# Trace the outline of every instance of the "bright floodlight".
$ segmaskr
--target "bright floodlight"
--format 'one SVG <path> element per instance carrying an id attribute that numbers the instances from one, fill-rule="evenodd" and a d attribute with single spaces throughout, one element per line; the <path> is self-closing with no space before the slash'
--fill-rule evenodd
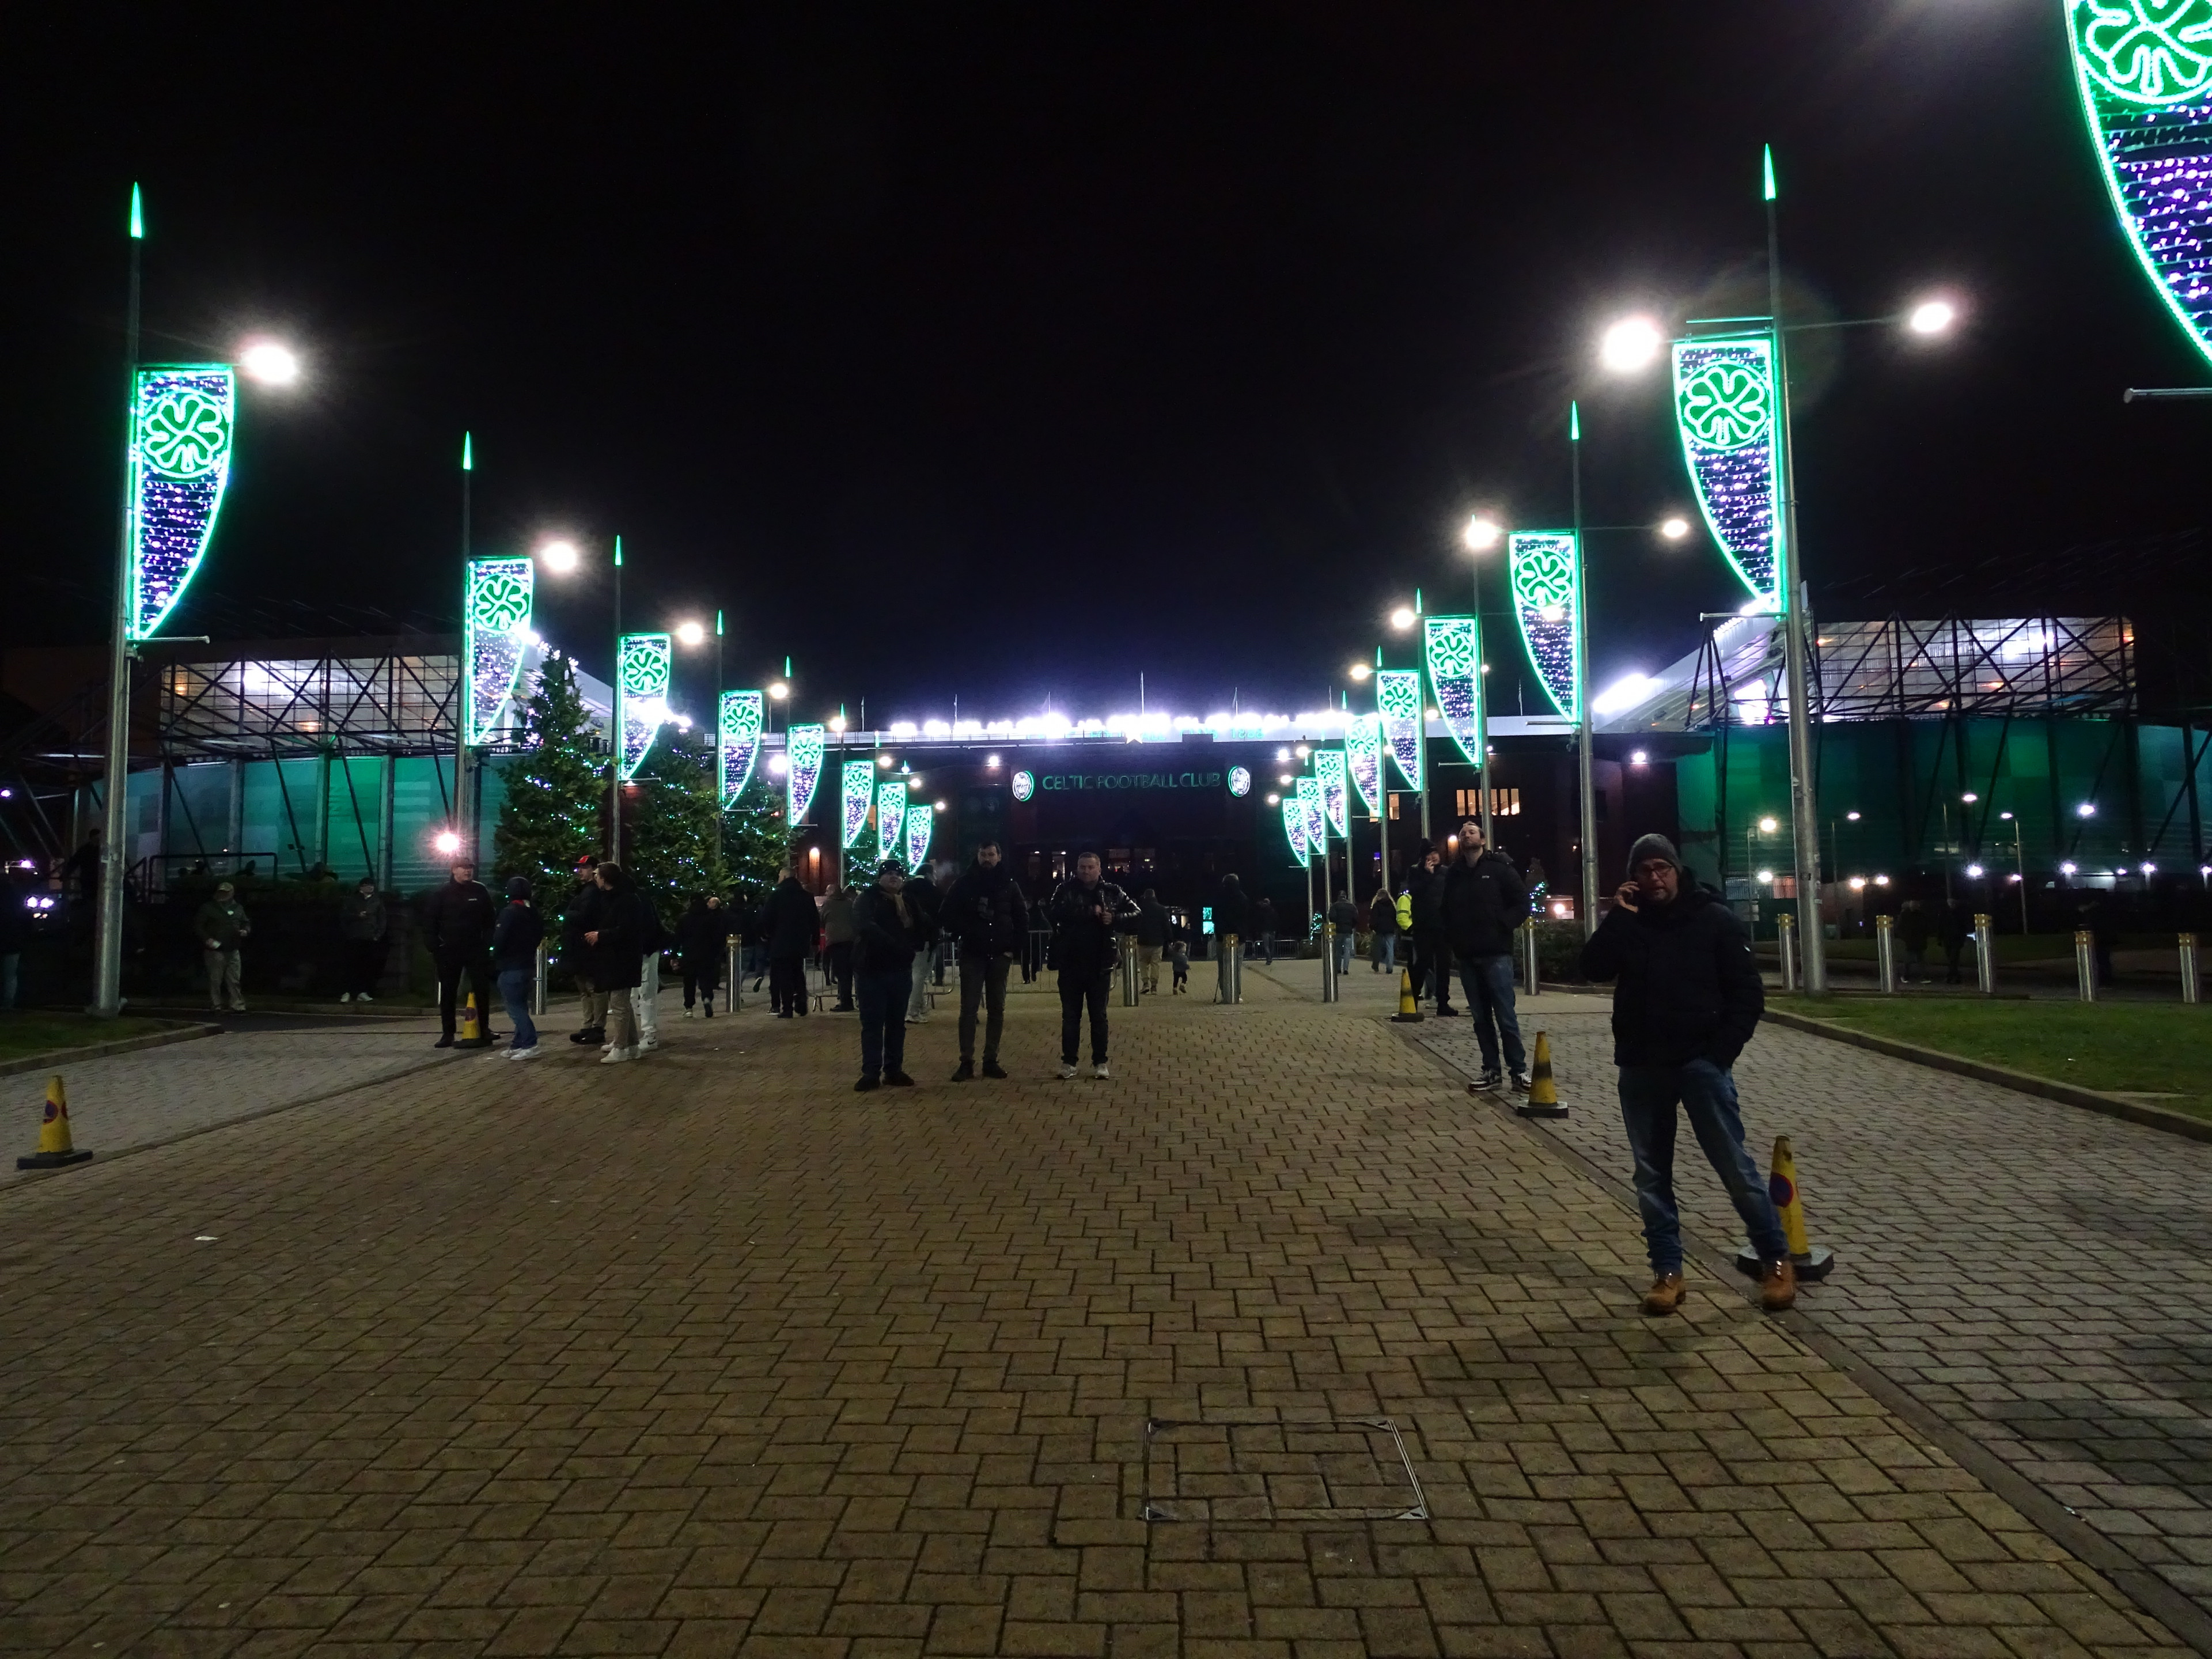
<path id="1" fill-rule="evenodd" d="M 1659 532 L 1663 538 L 1671 541 L 1679 541 L 1689 535 L 1690 525 L 1686 519 L 1680 516 L 1673 516 L 1663 520 L 1659 526 Z"/>
<path id="2" fill-rule="evenodd" d="M 2094 804 L 2090 802 L 2082 802 L 2075 809 L 2078 817 L 2087 818 L 2095 816 L 2097 809 Z"/>
<path id="3" fill-rule="evenodd" d="M 1478 514 L 1469 520 L 1462 532 L 1462 541 L 1470 551 L 1485 551 L 1495 547 L 1501 538 L 1503 532 L 1500 526 L 1486 515 Z"/>
<path id="4" fill-rule="evenodd" d="M 688 620 L 679 623 L 675 629 L 676 637 L 681 644 L 686 647 L 696 647 L 702 643 L 706 635 L 706 630 L 702 623 L 695 620 Z"/>
<path id="5" fill-rule="evenodd" d="M 830 718 L 827 723 L 832 732 L 841 733 L 846 730 L 848 723 L 845 716 L 842 713 Z"/>
<path id="6" fill-rule="evenodd" d="M 768 695 L 773 699 L 779 701 L 787 698 L 789 692 L 788 685 L 781 680 L 771 684 L 768 689 Z"/>
<path id="7" fill-rule="evenodd" d="M 441 854 L 449 855 L 457 854 L 462 848 L 462 837 L 452 830 L 439 833 L 434 839 L 434 846 Z"/>
<path id="8" fill-rule="evenodd" d="M 1619 373 L 1636 372 L 1648 367 L 1656 357 L 1663 343 L 1661 330 L 1650 318 L 1637 316 L 1618 320 L 1605 331 L 1600 344 L 1600 358 L 1606 369 Z"/>
<path id="9" fill-rule="evenodd" d="M 538 551 L 538 560 L 553 574 L 565 574 L 573 572 L 578 566 L 580 556 L 577 548 L 569 541 L 557 539 L 544 544 Z"/>
<path id="10" fill-rule="evenodd" d="M 1979 879 L 1984 873 L 1984 866 L 1978 863 L 1971 863 L 1966 868 L 1966 873 L 1970 878 Z"/>
<path id="11" fill-rule="evenodd" d="M 1775 878 L 1775 872 L 1771 869 L 1763 869 L 1758 872 L 1757 879 L 1763 884 L 1773 883 Z"/>
<path id="12" fill-rule="evenodd" d="M 1908 313 L 1907 325 L 1911 331 L 1924 336 L 1934 336 L 1947 332 L 1956 320 L 1956 308 L 1951 302 L 1940 299 L 1930 299 L 1915 305 Z"/>
<path id="13" fill-rule="evenodd" d="M 1861 821 L 1862 813 L 1855 810 L 1845 812 L 1846 820 L 1856 823 Z"/>
<path id="14" fill-rule="evenodd" d="M 241 352 L 240 367 L 248 377 L 266 386 L 290 386 L 300 379 L 301 365 L 297 356 L 287 347 L 275 341 L 260 340 L 248 343 Z"/>
<path id="15" fill-rule="evenodd" d="M 1412 627 L 1415 620 L 1415 614 L 1410 607 L 1401 605 L 1392 611 L 1389 617 L 1389 622 L 1394 629 L 1403 631 Z"/>
<path id="16" fill-rule="evenodd" d="M 1770 816 L 1759 818 L 1758 828 L 1762 834 L 1771 835 L 1778 830 L 1778 821 L 1774 817 Z"/>
<path id="17" fill-rule="evenodd" d="M 1364 663 L 1352 665 L 1348 672 L 1352 678 L 1358 681 L 1363 681 L 1370 678 L 1373 671 L 1370 666 Z"/>

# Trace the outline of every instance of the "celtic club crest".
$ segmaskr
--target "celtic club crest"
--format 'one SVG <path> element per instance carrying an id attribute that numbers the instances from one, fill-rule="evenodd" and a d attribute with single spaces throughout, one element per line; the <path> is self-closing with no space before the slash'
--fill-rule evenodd
<path id="1" fill-rule="evenodd" d="M 1763 359 L 1709 361 L 1685 379 L 1679 397 L 1680 417 L 1686 430 L 1700 442 L 1715 448 L 1735 448 L 1766 434 L 1771 417 L 1771 390 Z"/>
<path id="2" fill-rule="evenodd" d="M 1570 610 L 1574 598 L 1575 581 L 1572 538 L 1563 536 L 1540 537 L 1515 538 L 1511 580 L 1516 600 L 1553 621 Z"/>
<path id="3" fill-rule="evenodd" d="M 229 453 L 232 419 L 228 404 L 196 388 L 188 386 L 167 392 L 143 412 L 140 433 L 140 452 L 152 470 L 172 477 L 195 478 L 221 464 Z"/>
<path id="4" fill-rule="evenodd" d="M 501 571 L 489 573 L 479 579 L 473 593 L 471 621 L 480 629 L 506 632 L 525 622 L 531 615 L 532 596 L 530 587 L 514 573 Z"/>
<path id="5" fill-rule="evenodd" d="M 2187 101 L 2212 85 L 2212 0 L 2072 0 L 2070 21 L 2077 54 L 2087 75 L 2107 94 L 2130 103 L 2160 106 Z"/>
<path id="6" fill-rule="evenodd" d="M 670 682 L 673 645 L 669 635 L 626 635 L 622 641 L 619 689 L 626 696 L 641 698 L 659 696 L 666 691 Z"/>
<path id="7" fill-rule="evenodd" d="M 1471 621 L 1462 618 L 1431 618 L 1425 623 L 1426 659 L 1431 678 L 1435 682 L 1463 678 L 1475 672 L 1474 630 Z"/>

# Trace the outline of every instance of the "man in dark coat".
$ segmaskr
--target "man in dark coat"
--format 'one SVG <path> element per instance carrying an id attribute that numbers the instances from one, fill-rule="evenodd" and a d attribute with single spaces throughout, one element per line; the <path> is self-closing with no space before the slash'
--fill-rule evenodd
<path id="1" fill-rule="evenodd" d="M 875 883 L 858 895 L 854 906 L 854 975 L 860 1026 L 862 1069 L 854 1091 L 869 1092 L 881 1085 L 911 1087 L 914 1081 L 903 1068 L 905 1016 L 920 938 L 919 916 L 906 895 L 909 890 L 900 860 L 887 858 L 879 867 Z"/>
<path id="2" fill-rule="evenodd" d="M 1742 922 L 1717 897 L 1687 878 L 1671 842 L 1649 834 L 1636 842 L 1614 908 L 1583 947 L 1583 968 L 1593 981 L 1616 981 L 1612 1021 L 1623 1116 L 1634 1161 L 1634 1180 L 1655 1279 L 1644 1305 L 1650 1314 L 1671 1314 L 1683 1300 L 1682 1250 L 1673 1176 L 1677 1104 L 1686 1110 L 1698 1143 L 1730 1194 L 1752 1244 L 1763 1261 L 1762 1304 L 1770 1310 L 1786 1309 L 1795 1299 L 1795 1270 L 1765 1179 L 1747 1149 L 1731 1068 L 1763 1012 L 1763 985 Z"/>
<path id="3" fill-rule="evenodd" d="M 532 902 L 532 885 L 527 876 L 511 877 L 506 889 L 508 902 L 501 908 L 495 922 L 491 950 L 501 994 L 514 1034 L 507 1056 L 509 1060 L 526 1061 L 539 1058 L 538 1037 L 530 1009 L 535 995 L 538 948 L 544 936 L 543 923 Z"/>
<path id="4" fill-rule="evenodd" d="M 719 895 L 695 895 L 678 926 L 677 942 L 682 961 L 684 1018 L 702 1018 L 694 1001 L 703 1003 L 703 1018 L 713 1018 L 713 1000 L 719 985 L 732 927 L 730 913 L 723 907 Z"/>
<path id="5" fill-rule="evenodd" d="M 1358 908 L 1347 893 L 1335 898 L 1330 904 L 1328 915 L 1335 930 L 1336 972 L 1340 978 L 1347 973 L 1352 955 L 1355 947 L 1358 927 Z"/>
<path id="6" fill-rule="evenodd" d="M 1254 903 L 1251 909 L 1252 923 L 1263 951 L 1266 965 L 1272 966 L 1275 960 L 1277 939 L 1277 926 L 1274 904 L 1272 898 L 1263 894 Z"/>
<path id="7" fill-rule="evenodd" d="M 341 905 L 340 931 L 344 947 L 344 984 L 339 1000 L 372 1002 L 385 959 L 387 920 L 384 903 L 373 878 L 362 877 L 353 895 Z"/>
<path id="8" fill-rule="evenodd" d="M 965 1081 L 975 1076 L 973 1062 L 979 1003 L 987 1006 L 982 1076 L 1002 1079 L 1008 1076 L 999 1062 L 1009 968 L 1013 956 L 1025 948 L 1029 922 L 1027 901 L 1002 858 L 1002 848 L 994 838 L 979 844 L 975 860 L 945 893 L 939 915 L 939 924 L 955 939 L 960 986 L 958 1033 L 960 1059 L 951 1081 Z"/>
<path id="9" fill-rule="evenodd" d="M 1443 896 L 1449 876 L 1440 853 L 1432 847 L 1427 848 L 1409 884 L 1413 957 L 1412 972 L 1416 997 L 1431 994 L 1436 1000 L 1435 1012 L 1440 1017 L 1456 1017 L 1460 1011 L 1450 1003 L 1451 953 L 1444 929 Z"/>
<path id="10" fill-rule="evenodd" d="M 1528 890 L 1510 860 L 1486 845 L 1480 823 L 1471 817 L 1462 823 L 1459 855 L 1447 875 L 1442 902 L 1445 936 L 1455 960 L 1468 1010 L 1474 1020 L 1485 1070 L 1479 1087 L 1495 1090 L 1504 1080 L 1500 1061 L 1516 1089 L 1527 1088 L 1525 1058 L 1516 1013 L 1512 948 L 1515 930 L 1528 920 Z"/>
<path id="11" fill-rule="evenodd" d="M 817 908 L 787 866 L 781 871 L 778 884 L 769 898 L 763 926 L 767 937 L 771 1006 L 777 1018 L 803 1016 L 807 1012 L 804 963 L 815 951 L 818 921 Z"/>
<path id="12" fill-rule="evenodd" d="M 1109 1078 L 1107 997 L 1111 970 L 1118 954 L 1117 924 L 1137 915 L 1137 908 L 1116 884 L 1103 880 L 1103 864 L 1097 852 L 1085 851 L 1078 855 L 1075 877 L 1060 884 L 1048 908 L 1055 931 L 1054 954 L 1062 1010 L 1062 1064 L 1058 1076 L 1066 1080 L 1078 1075 L 1077 1055 L 1085 1006 L 1090 1015 L 1093 1078 Z"/>
<path id="13" fill-rule="evenodd" d="M 594 982 L 605 994 L 608 1036 L 602 1064 L 636 1060 L 641 1052 L 635 1005 L 630 994 L 642 978 L 641 895 L 628 872 L 612 862 L 599 864 L 594 875 L 601 892 L 585 941 L 592 949 L 599 976 Z"/>
<path id="14" fill-rule="evenodd" d="M 561 957 L 575 979 L 580 994 L 582 1025 L 569 1038 L 579 1045 L 605 1042 L 607 991 L 597 951 L 586 940 L 586 934 L 597 929 L 602 914 L 601 889 L 595 878 L 597 859 L 588 854 L 577 861 L 577 883 L 566 908 L 562 923 Z"/>
<path id="15" fill-rule="evenodd" d="M 1155 889 L 1146 888 L 1141 896 L 1134 930 L 1138 945 L 1140 975 L 1140 994 L 1156 994 L 1159 988 L 1159 966 L 1174 927 L 1165 907 L 1158 901 Z"/>
<path id="16" fill-rule="evenodd" d="M 450 866 L 449 881 L 435 889 L 423 905 L 423 917 L 428 943 L 438 970 L 442 1034 L 434 1047 L 462 1046 L 489 1047 L 492 1045 L 490 948 L 498 908 L 488 890 L 473 878 L 473 863 L 464 857 Z M 468 1044 L 456 1044 L 457 1006 L 463 977 L 466 977 L 478 1012 L 478 1036 Z"/>

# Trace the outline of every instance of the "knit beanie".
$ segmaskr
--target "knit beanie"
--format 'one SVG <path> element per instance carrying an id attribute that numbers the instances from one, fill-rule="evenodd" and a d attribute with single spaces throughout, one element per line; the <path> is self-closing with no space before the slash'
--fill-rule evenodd
<path id="1" fill-rule="evenodd" d="M 1666 836 L 1654 833 L 1643 836 L 1635 842 L 1629 854 L 1627 872 L 1629 878 L 1635 879 L 1642 864 L 1653 858 L 1661 859 L 1678 870 L 1681 869 L 1681 860 L 1674 844 Z"/>

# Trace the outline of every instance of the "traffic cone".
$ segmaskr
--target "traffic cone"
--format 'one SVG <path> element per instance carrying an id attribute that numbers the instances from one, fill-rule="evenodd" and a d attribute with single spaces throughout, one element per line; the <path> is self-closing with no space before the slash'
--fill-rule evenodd
<path id="1" fill-rule="evenodd" d="M 73 1148 L 63 1077 L 55 1074 L 49 1081 L 40 1134 L 40 1150 L 34 1154 L 17 1158 L 18 1170 L 60 1168 L 88 1161 L 94 1156 L 90 1151 L 77 1151 Z"/>
<path id="2" fill-rule="evenodd" d="M 1784 1134 L 1775 1139 L 1768 1190 L 1781 1223 L 1798 1279 L 1815 1281 L 1826 1278 L 1835 1263 L 1832 1250 L 1811 1246 L 1804 1221 L 1790 1138 Z M 1753 1277 L 1760 1276 L 1764 1265 L 1748 1244 L 1740 1249 L 1735 1261 L 1740 1270 Z"/>
<path id="3" fill-rule="evenodd" d="M 1518 1115 L 1529 1118 L 1565 1119 L 1570 1113 L 1559 1101 L 1553 1073 L 1547 1035 L 1540 1030 L 1535 1036 L 1528 1099 L 1516 1109 Z"/>
<path id="4" fill-rule="evenodd" d="M 468 995 L 462 1012 L 460 1041 L 464 1042 L 481 1042 L 483 1034 L 481 1021 L 473 990 Z"/>
<path id="5" fill-rule="evenodd" d="M 1413 989 L 1409 969 L 1401 969 L 1399 1011 L 1394 1018 L 1396 1023 L 1419 1023 L 1425 1019 Z"/>

